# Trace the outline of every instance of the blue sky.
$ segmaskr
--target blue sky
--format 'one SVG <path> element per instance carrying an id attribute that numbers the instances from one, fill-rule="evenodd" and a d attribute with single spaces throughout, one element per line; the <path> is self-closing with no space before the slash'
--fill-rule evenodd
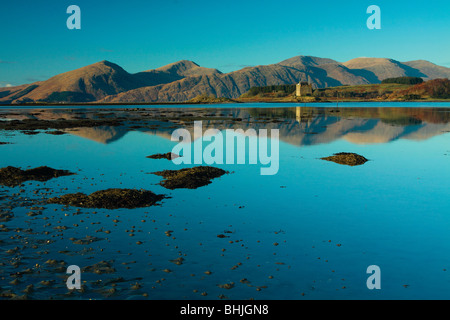
<path id="1" fill-rule="evenodd" d="M 51 0 L 31 1 L 16 0 L 2 3 L 0 14 L 1 41 L 0 52 L 0 87 L 9 84 L 16 85 L 47 79 L 54 75 L 103 60 L 108 60 L 118 64 L 131 73 L 152 69 L 183 59 L 191 60 L 205 67 L 217 68 L 223 72 L 229 72 L 247 66 L 276 63 L 298 55 L 310 55 L 334 59 L 342 62 L 358 57 L 387 57 L 402 61 L 424 59 L 450 68 L 450 0 L 415 1 L 395 0 L 358 0 L 336 1 L 273 0 L 247 1 L 180 0 L 148 1 L 133 0 L 123 1 Z M 70 30 L 66 28 L 67 7 L 74 4 L 81 8 L 81 30 Z M 381 8 L 381 30 L 369 30 L 365 24 L 369 16 L 366 12 L 368 6 L 374 4 Z"/>

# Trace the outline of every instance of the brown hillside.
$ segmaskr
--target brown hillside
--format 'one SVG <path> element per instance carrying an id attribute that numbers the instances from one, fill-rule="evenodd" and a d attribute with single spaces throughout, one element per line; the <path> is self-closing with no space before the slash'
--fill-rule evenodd
<path id="1" fill-rule="evenodd" d="M 427 77 L 427 75 L 416 69 L 392 59 L 380 58 L 356 58 L 343 63 L 347 68 L 352 69 L 370 71 L 377 77 L 379 81 L 389 78 L 402 77 L 408 76 L 413 77 Z"/>

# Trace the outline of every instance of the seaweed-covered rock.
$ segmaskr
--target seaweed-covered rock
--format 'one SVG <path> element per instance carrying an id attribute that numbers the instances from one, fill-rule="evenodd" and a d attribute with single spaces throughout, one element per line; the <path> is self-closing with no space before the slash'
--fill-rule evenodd
<path id="1" fill-rule="evenodd" d="M 55 169 L 45 166 L 38 167 L 33 169 L 23 170 L 19 168 L 8 166 L 8 167 L 0 169 L 0 184 L 6 186 L 13 187 L 22 184 L 23 182 L 32 180 L 35 181 L 47 181 L 51 179 L 63 176 L 73 175 L 75 174 L 66 170 L 59 170 Z"/>
<path id="2" fill-rule="evenodd" d="M 0 121 L 0 130 L 24 130 L 26 134 L 36 134 L 40 132 L 38 131 L 33 132 L 33 130 L 66 129 L 71 128 L 99 127 L 100 126 L 119 126 L 123 123 L 116 119 L 63 119 L 51 120 L 30 119 L 18 120 L 4 121 Z"/>
<path id="3" fill-rule="evenodd" d="M 141 207 L 146 207 L 154 205 L 159 201 L 166 197 L 163 195 L 158 195 L 150 191 L 145 190 L 125 189 L 109 189 L 97 191 L 89 195 L 86 195 L 82 193 L 69 194 L 52 198 L 47 201 L 48 203 L 61 204 L 87 208 L 101 208 L 110 209 L 127 208 L 129 209 Z"/>
<path id="4" fill-rule="evenodd" d="M 166 170 L 152 173 L 161 176 L 165 179 L 160 182 L 161 186 L 171 190 L 181 188 L 194 189 L 210 184 L 212 179 L 220 177 L 228 172 L 219 168 L 212 167 L 208 166 L 198 166 L 200 167 L 186 168 L 178 170 Z"/>
<path id="5" fill-rule="evenodd" d="M 59 130 L 50 130 L 52 131 L 48 131 L 44 132 L 47 134 L 56 135 L 62 135 L 66 134 L 66 132 Z"/>
<path id="6" fill-rule="evenodd" d="M 337 153 L 332 156 L 321 158 L 322 160 L 331 161 L 339 164 L 353 166 L 361 165 L 367 162 L 369 160 L 364 157 L 360 155 L 354 153 L 350 153 L 342 152 L 341 153 Z"/>
<path id="7" fill-rule="evenodd" d="M 234 282 L 229 282 L 231 283 L 219 284 L 217 286 L 224 289 L 232 289 L 234 286 L 235 285 Z"/>
<path id="8" fill-rule="evenodd" d="M 99 274 L 107 274 L 114 273 L 117 271 L 116 270 L 113 266 L 113 260 L 109 261 L 101 261 L 93 265 L 84 267 L 81 272 L 89 272 Z"/>
<path id="9" fill-rule="evenodd" d="M 169 152 L 168 153 L 162 154 L 156 154 L 148 156 L 145 158 L 156 159 L 163 159 L 172 160 L 179 157 L 179 155 Z"/>

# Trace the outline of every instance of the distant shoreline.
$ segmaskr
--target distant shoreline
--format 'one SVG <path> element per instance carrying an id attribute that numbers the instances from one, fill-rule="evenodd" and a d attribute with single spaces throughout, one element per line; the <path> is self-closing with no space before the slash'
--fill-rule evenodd
<path id="1" fill-rule="evenodd" d="M 0 104 L 0 107 L 9 107 L 13 108 L 28 107 L 33 107 L 58 106 L 62 107 L 67 106 L 117 106 L 150 105 L 148 106 L 157 105 L 177 106 L 182 105 L 209 105 L 218 104 L 222 105 L 235 104 L 250 104 L 265 103 L 288 104 L 296 103 L 301 104 L 327 104 L 331 103 L 335 104 L 344 103 L 414 103 L 423 102 L 429 103 L 450 102 L 450 99 L 418 100 L 411 100 L 407 101 L 399 100 L 385 100 L 381 101 L 377 100 L 352 100 L 347 100 L 308 101 L 271 101 L 265 100 L 241 101 L 237 100 L 224 102 L 140 102 L 118 103 L 45 103 L 35 103 L 13 104 Z"/>

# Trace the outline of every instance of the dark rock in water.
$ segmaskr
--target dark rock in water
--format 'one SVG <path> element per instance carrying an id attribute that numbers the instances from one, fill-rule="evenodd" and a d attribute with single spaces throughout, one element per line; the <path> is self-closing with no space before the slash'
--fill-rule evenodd
<path id="1" fill-rule="evenodd" d="M 212 179 L 220 177 L 228 172 L 219 168 L 212 167 L 206 166 L 198 166 L 200 167 L 186 168 L 178 170 L 166 170 L 152 173 L 156 175 L 162 176 L 165 180 L 160 182 L 161 186 L 171 190 L 181 188 L 194 189 L 210 184 Z"/>
<path id="2" fill-rule="evenodd" d="M 26 181 L 39 181 L 43 182 L 55 178 L 63 176 L 73 175 L 75 174 L 66 170 L 59 170 L 55 169 L 45 166 L 38 167 L 33 169 L 23 170 L 19 168 L 8 166 L 8 167 L 0 169 L 0 184 L 6 186 L 13 187 L 21 184 Z"/>
<path id="3" fill-rule="evenodd" d="M 184 258 L 180 257 L 177 258 L 172 260 L 168 260 L 171 262 L 177 265 L 179 265 L 183 264 Z"/>
<path id="4" fill-rule="evenodd" d="M 119 126 L 123 123 L 117 119 L 68 119 L 60 118 L 62 119 L 52 120 L 26 119 L 22 120 L 0 121 L 0 130 L 22 130 L 26 134 L 37 134 L 40 132 L 35 130 L 63 129 L 74 128 L 97 127 L 102 126 Z"/>
<path id="5" fill-rule="evenodd" d="M 79 239 L 72 238 L 70 239 L 74 244 L 78 244 L 85 245 L 90 244 L 94 242 L 102 240 L 101 238 L 96 237 L 87 235 L 85 238 Z"/>
<path id="6" fill-rule="evenodd" d="M 345 165 L 354 166 L 361 165 L 368 161 L 369 160 L 360 155 L 354 153 L 350 153 L 342 152 L 341 153 L 337 153 L 332 156 L 321 158 L 322 160 L 331 161 L 336 163 Z"/>
<path id="7" fill-rule="evenodd" d="M 164 159 L 171 160 L 179 157 L 179 155 L 169 152 L 165 154 L 157 154 L 148 156 L 145 158 L 156 159 Z"/>
<path id="8" fill-rule="evenodd" d="M 234 282 L 229 282 L 231 283 L 219 284 L 217 286 L 224 289 L 232 289 L 234 286 Z"/>
<path id="9" fill-rule="evenodd" d="M 142 207 L 146 207 L 154 205 L 159 201 L 166 197 L 163 195 L 157 195 L 150 191 L 130 189 L 109 189 L 97 191 L 89 195 L 86 195 L 81 193 L 69 194 L 58 197 L 52 198 L 47 201 L 49 203 L 61 204 L 87 208 L 101 208 L 110 209 L 127 208 L 129 209 Z"/>
<path id="10" fill-rule="evenodd" d="M 62 135 L 66 134 L 66 132 L 58 130 L 54 130 L 52 131 L 47 131 L 44 133 L 48 134 L 57 135 Z"/>
<path id="11" fill-rule="evenodd" d="M 28 135 L 36 135 L 40 133 L 39 131 L 29 130 L 25 130 L 27 131 L 22 131 L 23 134 Z"/>
<path id="12" fill-rule="evenodd" d="M 11 144 L 8 142 L 4 142 L 0 141 L 0 145 L 2 145 Z"/>
<path id="13" fill-rule="evenodd" d="M 91 266 L 87 266 L 82 269 L 82 272 L 89 272 L 99 274 L 105 274 L 116 273 L 116 269 L 112 266 L 114 261 L 101 261 Z"/>

